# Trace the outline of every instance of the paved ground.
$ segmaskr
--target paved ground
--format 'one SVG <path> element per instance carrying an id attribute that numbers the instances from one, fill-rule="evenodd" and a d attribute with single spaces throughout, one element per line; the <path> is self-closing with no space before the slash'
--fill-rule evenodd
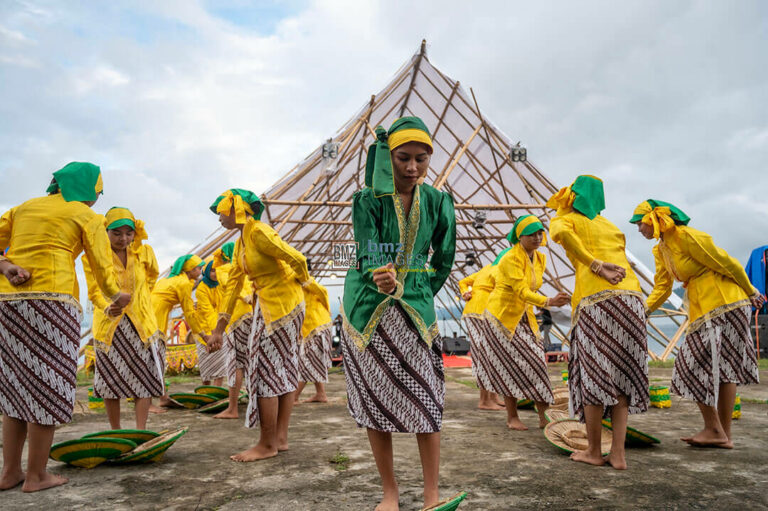
<path id="1" fill-rule="evenodd" d="M 630 470 L 624 472 L 576 464 L 547 443 L 536 426 L 535 413 L 524 410 L 523 419 L 532 429 L 523 433 L 506 430 L 503 412 L 482 412 L 475 410 L 477 391 L 466 384 L 472 380 L 469 369 L 449 369 L 442 445 L 441 492 L 445 497 L 462 489 L 470 493 L 461 510 L 617 508 L 624 509 L 766 509 L 768 501 L 768 384 L 743 388 L 743 418 L 735 423 L 736 449 L 729 451 L 691 448 L 677 439 L 680 435 L 694 432 L 699 425 L 695 404 L 674 398 L 671 410 L 651 409 L 648 413 L 630 418 L 630 424 L 663 440 L 659 446 L 629 451 Z M 69 485 L 29 496 L 17 489 L 0 494 L 1 509 L 121 509 L 324 510 L 371 510 L 378 499 L 379 483 L 364 431 L 357 428 L 345 409 L 343 374 L 332 374 L 328 390 L 333 402 L 326 405 L 302 405 L 296 408 L 291 429 L 291 450 L 269 460 L 248 464 L 231 463 L 227 456 L 254 444 L 258 432 L 244 429 L 241 421 L 220 421 L 192 411 L 176 410 L 150 418 L 150 429 L 158 430 L 183 425 L 190 430 L 157 464 L 127 467 L 101 466 L 89 471 L 50 462 L 53 470 L 70 478 Z M 396 468 L 401 489 L 401 509 L 412 510 L 419 508 L 421 476 L 415 439 L 411 434 L 395 437 Z M 108 429 L 104 413 L 78 413 L 73 422 L 57 430 L 56 442 L 76 438 L 86 433 Z M 668 383 L 671 369 L 651 369 L 651 383 Z M 195 382 L 172 386 L 172 391 L 193 390 Z M 550 369 L 553 382 L 560 385 L 559 367 Z M 124 427 L 132 425 L 131 410 L 124 413 Z M 78 400 L 87 401 L 84 387 L 79 390 Z M 761 379 L 768 382 L 768 371 L 762 370 Z M 348 459 L 348 466 L 330 461 Z"/>

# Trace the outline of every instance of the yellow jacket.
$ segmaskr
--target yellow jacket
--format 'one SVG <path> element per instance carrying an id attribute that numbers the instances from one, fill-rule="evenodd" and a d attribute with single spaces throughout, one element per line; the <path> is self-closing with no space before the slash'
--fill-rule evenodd
<path id="1" fill-rule="evenodd" d="M 572 298 L 572 319 L 576 320 L 579 304 L 585 306 L 595 301 L 617 294 L 632 293 L 641 293 L 640 284 L 626 257 L 625 248 L 625 236 L 613 223 L 598 214 L 593 220 L 577 212 L 571 211 L 552 218 L 550 225 L 550 235 L 553 240 L 563 246 L 569 259 L 575 268 L 575 286 Z M 626 276 L 619 284 L 614 285 L 591 271 L 590 266 L 595 259 L 619 265 L 626 269 Z M 589 301 L 581 303 L 587 297 Z"/>
<path id="2" fill-rule="evenodd" d="M 249 217 L 244 226 L 241 238 L 236 241 L 233 257 L 233 267 L 223 293 L 225 306 L 223 314 L 230 321 L 247 275 L 251 281 L 259 300 L 259 305 L 264 318 L 267 331 L 271 333 L 285 321 L 293 319 L 288 315 L 304 300 L 300 282 L 309 281 L 306 259 L 301 253 L 283 241 L 275 230 L 267 224 Z"/>
<path id="3" fill-rule="evenodd" d="M 748 298 L 757 291 L 751 284 L 741 264 L 716 245 L 708 234 L 686 226 L 679 225 L 663 234 L 662 239 L 653 249 L 656 269 L 654 288 L 646 302 L 648 309 L 652 311 L 663 305 L 671 294 L 674 280 L 682 281 L 686 289 L 686 294 L 690 324 L 688 328 L 689 332 L 697 329 L 709 319 L 723 313 L 749 304 Z"/>
<path id="4" fill-rule="evenodd" d="M 50 299 L 64 301 L 79 306 L 79 288 L 75 271 L 75 259 L 84 251 L 92 270 L 94 279 L 100 290 L 111 302 L 121 290 L 114 278 L 110 244 L 106 232 L 105 219 L 83 203 L 75 201 L 66 202 L 60 193 L 48 196 L 32 199 L 6 212 L 0 219 L 0 251 L 10 246 L 6 259 L 30 272 L 31 278 L 23 284 L 14 287 L 5 277 L 0 278 L 0 300 L 37 299 Z"/>
<path id="5" fill-rule="evenodd" d="M 224 264 L 215 269 L 219 285 L 214 288 L 209 287 L 205 282 L 201 282 L 196 289 L 197 307 L 197 313 L 202 327 L 208 334 L 214 329 L 223 306 L 223 292 L 224 286 L 228 279 L 232 264 Z M 240 297 L 237 302 L 228 330 L 235 328 L 240 320 L 253 312 L 252 284 L 246 279 Z"/>
<path id="6" fill-rule="evenodd" d="M 303 340 L 307 340 L 314 335 L 319 332 L 319 329 L 331 326 L 330 306 L 327 289 L 323 286 L 316 282 L 314 278 L 310 278 L 312 283 L 302 288 L 304 296 L 305 306 L 305 315 L 301 331 Z"/>
<path id="7" fill-rule="evenodd" d="M 185 273 L 173 277 L 165 278 L 158 281 L 151 293 L 151 299 L 158 328 L 167 336 L 169 317 L 172 310 L 176 305 L 180 305 L 185 318 L 192 332 L 196 334 L 204 333 L 201 323 L 196 312 L 191 296 L 194 282 L 187 277 Z"/>
<path id="8" fill-rule="evenodd" d="M 524 314 L 533 332 L 538 333 L 538 324 L 532 306 L 545 307 L 547 303 L 547 297 L 536 292 L 543 283 L 543 276 L 546 265 L 546 255 L 538 251 L 534 252 L 533 262 L 528 256 L 521 244 L 517 243 L 513 248 L 506 253 L 498 263 L 494 288 L 490 295 L 486 306 L 487 312 L 501 322 L 512 335 Z"/>
<path id="9" fill-rule="evenodd" d="M 459 281 L 459 288 L 461 296 L 471 288 L 472 296 L 468 302 L 464 306 L 463 314 L 482 314 L 485 310 L 488 299 L 495 286 L 495 274 L 496 267 L 489 264 L 478 271 L 470 275 Z"/>
<path id="10" fill-rule="evenodd" d="M 143 343 L 150 343 L 162 336 L 157 324 L 150 298 L 151 291 L 156 282 L 159 271 L 155 255 L 150 245 L 139 245 L 138 249 L 129 245 L 127 252 L 127 264 L 125 268 L 117 255 L 112 252 L 115 276 L 121 291 L 132 295 L 131 301 L 119 316 L 111 317 L 105 313 L 111 302 L 105 299 L 97 285 L 87 257 L 82 259 L 88 290 L 88 296 L 94 307 L 92 332 L 95 340 L 103 346 L 111 346 L 114 334 L 122 317 L 127 314 Z"/>

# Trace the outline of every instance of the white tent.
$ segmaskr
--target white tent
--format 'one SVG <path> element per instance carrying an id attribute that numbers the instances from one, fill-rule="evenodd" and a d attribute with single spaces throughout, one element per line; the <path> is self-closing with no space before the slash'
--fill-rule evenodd
<path id="1" fill-rule="evenodd" d="M 432 65 L 426 56 L 426 43 L 422 42 L 421 48 L 396 74 L 389 84 L 366 103 L 329 141 L 338 144 L 336 157 L 323 156 L 323 143 L 260 196 L 267 206 L 261 220 L 271 223 L 284 240 L 305 254 L 312 264 L 312 274 L 324 284 L 341 283 L 345 272 L 326 263 L 332 258 L 332 243 L 353 241 L 350 206 L 352 194 L 363 186 L 367 147 L 373 142 L 375 126 L 387 127 L 397 118 L 408 115 L 421 117 L 430 130 L 435 148 L 426 182 L 453 195 L 457 213 L 457 249 L 454 269 L 436 302 L 458 321 L 458 280 L 491 262 L 507 244 L 505 237 L 518 215 L 535 214 L 547 225 L 554 212 L 543 205 L 558 188 L 531 161 L 511 163 L 509 153 L 513 141 L 498 129 L 480 110 L 471 89 L 469 95 L 459 84 Z M 546 246 L 548 265 L 542 292 L 550 296 L 560 289 L 573 289 L 574 271 L 562 248 L 553 242 Z M 671 302 L 674 308 L 663 310 L 666 331 L 674 321 L 677 334 L 667 335 L 654 323 L 649 324 L 649 334 L 664 348 L 663 353 L 648 352 L 652 358 L 666 358 L 672 353 L 685 325 L 680 299 L 673 295 Z M 235 231 L 225 231 L 219 228 L 192 251 L 204 257 L 235 236 Z M 652 286 L 653 273 L 629 253 L 630 261 L 647 293 Z M 477 263 L 471 267 L 464 262 L 474 257 Z M 563 329 L 553 333 L 563 339 Z"/>

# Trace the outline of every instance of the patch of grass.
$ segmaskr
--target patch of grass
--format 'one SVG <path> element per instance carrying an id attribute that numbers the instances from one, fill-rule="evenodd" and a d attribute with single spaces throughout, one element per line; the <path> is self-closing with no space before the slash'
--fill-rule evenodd
<path id="1" fill-rule="evenodd" d="M 445 380 L 461 384 L 474 389 L 478 389 L 478 387 L 474 381 L 470 380 L 465 380 L 448 376 L 447 377 L 446 375 Z"/>
<path id="2" fill-rule="evenodd" d="M 170 384 L 179 384 L 195 382 L 199 382 L 200 378 L 199 375 L 189 374 L 178 374 L 171 376 L 169 375 L 165 377 L 166 382 Z"/>
<path id="3" fill-rule="evenodd" d="M 768 371 L 768 358 L 762 358 L 758 360 L 758 365 L 759 369 L 767 369 Z"/>
<path id="4" fill-rule="evenodd" d="M 80 371 L 76 373 L 77 383 L 78 387 L 84 386 L 88 386 L 92 385 L 93 381 L 93 375 L 85 371 Z"/>
<path id="5" fill-rule="evenodd" d="M 335 366 L 337 367 L 332 367 L 328 369 L 328 374 L 336 374 L 343 373 L 343 368 L 340 366 Z"/>
<path id="6" fill-rule="evenodd" d="M 761 404 L 768 404 L 768 400 L 764 399 L 741 397 L 741 401 L 742 403 Z"/>
<path id="7" fill-rule="evenodd" d="M 343 471 L 348 469 L 350 461 L 349 457 L 339 450 L 334 456 L 329 459 L 329 463 L 333 464 L 336 471 Z"/>
<path id="8" fill-rule="evenodd" d="M 674 366 L 674 359 L 669 360 L 660 361 L 652 360 L 648 361 L 649 368 L 673 368 Z"/>

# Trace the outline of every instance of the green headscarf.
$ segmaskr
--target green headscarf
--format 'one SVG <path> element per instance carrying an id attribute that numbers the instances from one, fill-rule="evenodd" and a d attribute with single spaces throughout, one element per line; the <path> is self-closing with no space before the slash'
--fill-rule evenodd
<path id="1" fill-rule="evenodd" d="M 547 231 L 537 216 L 530 214 L 521 216 L 517 219 L 512 229 L 507 236 L 507 239 L 512 246 L 519 242 L 520 236 L 533 234 L 541 230 Z"/>
<path id="2" fill-rule="evenodd" d="M 218 286 L 219 282 L 211 279 L 210 274 L 213 267 L 213 261 L 210 261 L 203 270 L 202 275 L 202 280 L 208 287 L 212 289 Z"/>
<path id="3" fill-rule="evenodd" d="M 45 192 L 51 194 L 61 192 L 63 199 L 68 202 L 77 201 L 96 201 L 99 194 L 103 193 L 103 184 L 101 174 L 100 167 L 90 163 L 84 162 L 71 162 L 59 170 L 53 173 L 54 179 Z"/>
<path id="4" fill-rule="evenodd" d="M 223 260 L 227 262 L 232 262 L 233 255 L 235 244 L 235 242 L 229 242 L 224 244 L 221 248 L 221 252 L 223 257 Z"/>
<path id="5" fill-rule="evenodd" d="M 211 211 L 216 214 L 222 213 L 226 215 L 230 213 L 232 206 L 235 206 L 236 221 L 239 225 L 245 223 L 246 215 L 250 215 L 257 220 L 259 220 L 264 210 L 264 205 L 258 196 L 254 193 L 247 190 L 234 188 L 226 191 L 219 196 L 210 207 Z"/>
<path id="6" fill-rule="evenodd" d="M 582 175 L 577 177 L 571 187 L 571 191 L 576 195 L 573 204 L 573 208 L 586 216 L 591 220 L 595 218 L 601 211 L 605 209 L 605 203 L 603 183 L 600 179 L 589 175 Z"/>
<path id="7" fill-rule="evenodd" d="M 196 267 L 204 265 L 205 263 L 199 256 L 192 254 L 187 254 L 176 259 L 170 272 L 169 277 L 174 277 L 179 275 L 183 272 L 190 271 Z"/>
<path id="8" fill-rule="evenodd" d="M 392 150 L 406 143 L 416 141 L 428 146 L 430 154 L 432 153 L 432 143 L 429 131 L 423 121 L 417 117 L 411 116 L 397 119 L 387 132 L 382 126 L 378 126 L 375 131 L 377 139 L 369 148 L 366 162 L 365 179 L 365 186 L 373 188 L 375 197 L 395 194 L 395 187 L 391 155 Z"/>
<path id="9" fill-rule="evenodd" d="M 688 225 L 690 218 L 682 210 L 671 204 L 663 201 L 648 199 L 636 208 L 632 217 L 629 223 L 637 223 L 643 220 L 644 216 L 657 208 L 669 208 L 670 212 L 669 216 L 670 216 L 676 225 Z"/>

